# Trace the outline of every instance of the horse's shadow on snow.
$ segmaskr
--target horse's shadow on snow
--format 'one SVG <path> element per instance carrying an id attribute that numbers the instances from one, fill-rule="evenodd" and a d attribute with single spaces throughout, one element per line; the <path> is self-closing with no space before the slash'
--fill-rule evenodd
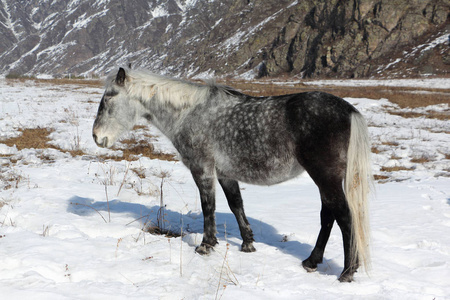
<path id="1" fill-rule="evenodd" d="M 92 199 L 75 196 L 69 199 L 67 211 L 80 216 L 89 216 L 98 214 L 106 223 L 108 211 L 112 214 L 129 214 L 134 220 L 126 226 L 137 226 L 143 228 L 144 223 L 151 224 L 156 224 L 158 217 L 159 206 L 150 207 L 136 203 L 124 202 L 117 200 L 112 200 L 108 202 L 99 202 Z M 298 241 L 290 240 L 288 235 L 281 234 L 272 226 L 262 221 L 248 217 L 250 223 L 254 233 L 255 242 L 265 244 L 274 247 L 283 253 L 291 255 L 299 259 L 299 265 L 303 259 L 308 258 L 312 250 L 312 245 L 302 243 Z M 164 209 L 164 220 L 165 228 L 175 232 L 180 233 L 182 228 L 183 233 L 203 233 L 203 217 L 202 213 L 194 213 L 190 212 L 186 214 Z M 217 235 L 219 243 L 223 243 L 226 237 L 229 244 L 239 249 L 242 242 L 238 225 L 234 216 L 230 211 L 230 213 L 216 212 Z M 318 272 L 323 274 L 334 275 L 338 275 L 341 267 L 332 260 L 328 260 L 325 264 L 318 266 Z"/>

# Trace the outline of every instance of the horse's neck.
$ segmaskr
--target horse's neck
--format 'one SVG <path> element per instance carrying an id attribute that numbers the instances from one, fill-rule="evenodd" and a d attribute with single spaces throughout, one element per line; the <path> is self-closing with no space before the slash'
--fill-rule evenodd
<path id="1" fill-rule="evenodd" d="M 155 126 L 165 135 L 172 140 L 176 130 L 181 117 L 182 117 L 184 111 L 173 107 L 166 103 L 162 103 L 154 101 L 151 101 L 145 105 L 146 112 L 150 117 L 146 118 Z"/>

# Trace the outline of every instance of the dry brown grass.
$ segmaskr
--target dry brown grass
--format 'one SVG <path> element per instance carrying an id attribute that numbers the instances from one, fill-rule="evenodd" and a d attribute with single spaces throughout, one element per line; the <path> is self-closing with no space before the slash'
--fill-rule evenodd
<path id="1" fill-rule="evenodd" d="M 152 225 L 145 228 L 144 227 L 144 231 L 154 235 L 163 235 L 168 238 L 177 238 L 181 236 L 181 233 L 169 229 L 161 228 L 157 226 Z"/>
<path id="2" fill-rule="evenodd" d="M 384 141 L 383 140 L 382 145 L 393 146 L 394 146 L 394 147 L 399 145 L 399 143 L 395 141 Z"/>
<path id="3" fill-rule="evenodd" d="M 429 157 L 424 155 L 421 156 L 413 157 L 410 161 L 414 163 L 419 163 L 421 164 L 426 163 L 431 161 L 433 160 Z"/>
<path id="4" fill-rule="evenodd" d="M 388 113 L 400 116 L 404 118 L 417 118 L 422 117 L 432 119 L 446 120 L 450 120 L 450 112 L 442 111 L 430 111 L 426 113 L 410 112 L 406 112 L 389 110 L 388 109 Z"/>
<path id="5" fill-rule="evenodd" d="M 32 148 L 39 149 L 52 148 L 56 148 L 48 143 L 50 140 L 48 136 L 52 131 L 51 129 L 43 128 L 33 128 L 31 129 L 18 129 L 21 133 L 20 136 L 1 141 L 4 145 L 5 144 L 10 147 L 16 145 L 17 149 L 19 150 Z"/>
<path id="6" fill-rule="evenodd" d="M 252 82 L 243 80 L 224 80 L 221 83 L 235 88 L 247 94 L 255 96 L 269 96 L 280 95 L 312 91 L 322 91 L 330 93 L 340 97 L 379 99 L 386 98 L 391 102 L 398 104 L 400 108 L 408 108 L 424 107 L 443 103 L 450 104 L 450 89 L 417 88 L 403 87 L 356 87 L 334 86 L 322 86 L 306 85 L 301 83 L 289 84 L 289 81 L 284 84 L 275 84 L 269 81 Z"/>
<path id="7" fill-rule="evenodd" d="M 384 166 L 380 168 L 380 171 L 385 172 L 389 172 L 406 171 L 410 171 L 414 169 L 402 166 L 386 167 Z"/>
<path id="8" fill-rule="evenodd" d="M 50 140 L 49 135 L 54 130 L 45 128 L 28 128 L 26 129 L 20 129 L 21 134 L 20 136 L 1 141 L 0 142 L 11 147 L 15 145 L 18 150 L 34 148 L 35 149 L 56 149 L 60 151 L 69 153 L 73 156 L 81 156 L 86 154 L 81 149 L 73 150 L 65 150 L 49 143 Z M 141 155 L 153 159 L 172 161 L 176 161 L 175 155 L 172 154 L 162 153 L 155 150 L 153 145 L 147 141 L 142 140 L 138 141 L 134 139 L 121 141 L 121 143 L 127 146 L 123 149 L 119 149 L 123 151 L 123 157 L 109 156 L 98 156 L 103 159 L 122 160 L 137 160 Z M 43 157 L 42 157 L 43 160 L 48 160 Z"/>
<path id="9" fill-rule="evenodd" d="M 381 153 L 383 151 L 379 149 L 378 148 L 374 146 L 371 148 L 371 152 L 377 154 Z"/>
<path id="10" fill-rule="evenodd" d="M 81 150 L 64 150 L 56 146 L 49 143 L 50 139 L 49 136 L 53 131 L 52 129 L 44 128 L 27 128 L 25 129 L 19 129 L 20 135 L 16 137 L 1 141 L 1 143 L 5 144 L 11 147 L 15 145 L 18 150 L 35 148 L 33 149 L 55 149 L 60 151 L 69 153 L 73 156 L 79 156 L 85 153 Z M 46 161 L 52 161 L 52 159 L 45 156 L 46 155 L 41 155 L 40 158 Z"/>
<path id="11" fill-rule="evenodd" d="M 402 157 L 397 156 L 393 154 L 392 156 L 391 154 L 391 159 L 394 160 L 398 160 L 402 159 Z"/>
<path id="12" fill-rule="evenodd" d="M 389 176 L 376 174 L 373 176 L 376 181 L 381 181 L 386 180 L 390 178 Z"/>
<path id="13" fill-rule="evenodd" d="M 103 81 L 99 79 L 70 79 L 66 78 L 56 79 L 48 79 L 26 78 L 17 78 L 15 79 L 7 79 L 7 83 L 13 84 L 15 82 L 20 82 L 22 83 L 28 81 L 32 81 L 36 83 L 39 83 L 53 85 L 79 85 L 93 87 L 102 87 L 103 85 Z"/>
<path id="14" fill-rule="evenodd" d="M 121 143 L 127 146 L 122 148 L 123 156 L 121 157 L 104 157 L 110 159 L 117 160 L 121 160 L 126 159 L 124 160 L 131 161 L 138 160 L 140 156 L 147 157 L 151 159 L 156 159 L 170 161 L 177 161 L 175 155 L 171 154 L 163 153 L 155 150 L 153 144 L 145 140 L 138 141 L 135 139 L 130 139 L 126 140 L 122 140 Z"/>
<path id="15" fill-rule="evenodd" d="M 407 87 L 386 87 L 382 86 L 366 87 L 324 86 L 307 85 L 302 83 L 291 83 L 287 80 L 285 84 L 275 84 L 270 80 L 251 81 L 231 79 L 223 79 L 218 82 L 235 88 L 247 94 L 255 96 L 268 96 L 281 95 L 311 91 L 322 91 L 330 93 L 340 97 L 364 98 L 375 99 L 387 98 L 391 102 L 398 104 L 400 108 L 413 108 L 446 103 L 450 105 L 450 89 L 417 88 Z M 59 79 L 42 79 L 29 78 L 25 79 L 6 79 L 11 83 L 18 82 L 33 81 L 39 83 L 55 85 L 78 85 L 94 87 L 103 87 L 103 81 L 99 79 L 85 80 L 87 79 L 69 79 L 65 78 Z M 441 115 L 437 114 L 431 114 L 431 118 L 439 118 L 448 119 L 448 114 Z"/>

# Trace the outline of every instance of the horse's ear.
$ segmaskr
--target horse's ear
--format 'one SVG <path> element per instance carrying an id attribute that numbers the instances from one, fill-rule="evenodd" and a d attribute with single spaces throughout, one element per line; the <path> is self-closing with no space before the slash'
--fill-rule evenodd
<path id="1" fill-rule="evenodd" d="M 122 68 L 120 68 L 117 74 L 116 79 L 116 84 L 120 86 L 124 86 L 125 81 L 126 77 L 126 74 L 124 69 Z"/>

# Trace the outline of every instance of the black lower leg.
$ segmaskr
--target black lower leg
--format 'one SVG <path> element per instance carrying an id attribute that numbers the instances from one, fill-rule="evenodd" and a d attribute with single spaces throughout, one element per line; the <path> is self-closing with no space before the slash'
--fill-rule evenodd
<path id="1" fill-rule="evenodd" d="M 329 209 L 324 205 L 322 205 L 321 216 L 321 229 L 315 246 L 311 254 L 307 259 L 302 262 L 303 267 L 309 272 L 313 272 L 317 269 L 317 265 L 322 262 L 325 248 L 328 241 L 333 224 L 335 219 L 333 215 Z"/>
<path id="2" fill-rule="evenodd" d="M 354 273 L 357 271 L 358 266 L 357 253 L 353 248 L 351 244 L 352 242 L 352 228 L 351 217 L 349 209 L 346 204 L 336 215 L 336 220 L 341 230 L 343 239 L 344 253 L 344 268 L 339 278 L 339 281 L 344 282 L 352 282 Z"/>
<path id="3" fill-rule="evenodd" d="M 199 189 L 202 209 L 203 214 L 204 218 L 204 228 L 203 239 L 201 245 L 196 248 L 196 252 L 200 254 L 208 254 L 211 248 L 217 244 L 216 232 L 215 213 L 215 199 L 214 178 L 205 176 L 201 172 L 196 173 L 192 172 L 195 181 Z"/>
<path id="4" fill-rule="evenodd" d="M 217 244 L 216 231 L 216 227 L 214 214 L 214 210 L 211 204 L 211 201 L 204 201 L 202 198 L 202 209 L 204 217 L 204 229 L 203 238 L 200 246 L 196 247 L 196 252 L 200 254 L 208 254 L 213 247 Z M 215 209 L 215 204 L 214 207 Z"/>
<path id="5" fill-rule="evenodd" d="M 219 179 L 219 182 L 223 189 L 227 199 L 229 206 L 231 210 L 235 216 L 238 223 L 241 235 L 243 241 L 241 250 L 244 252 L 252 252 L 256 251 L 253 245 L 254 238 L 253 237 L 253 233 L 244 211 L 242 199 L 238 182 L 234 180 L 224 179 Z"/>

